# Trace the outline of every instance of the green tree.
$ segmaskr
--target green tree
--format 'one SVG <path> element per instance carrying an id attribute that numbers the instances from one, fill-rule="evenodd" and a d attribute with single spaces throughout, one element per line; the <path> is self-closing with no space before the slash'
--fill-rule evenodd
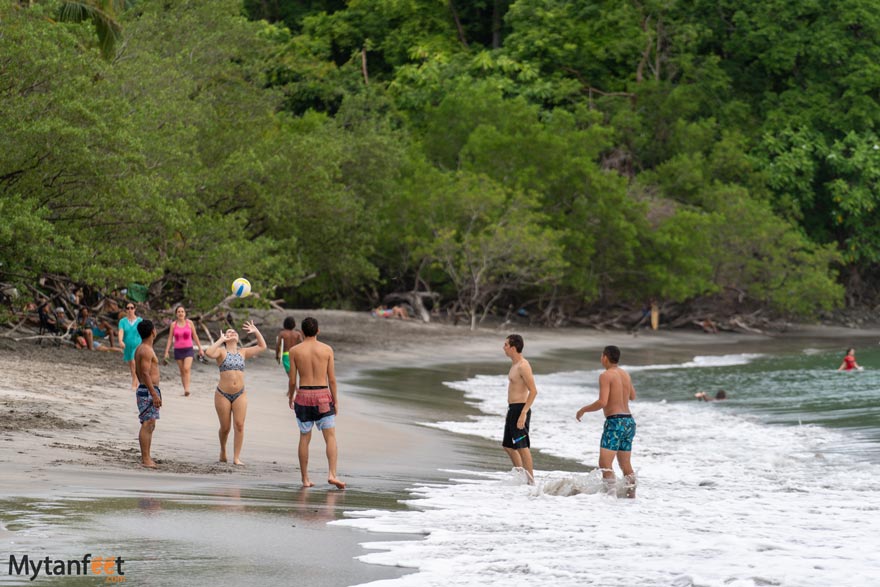
<path id="1" fill-rule="evenodd" d="M 428 201 L 427 220 L 433 240 L 424 242 L 421 252 L 446 275 L 455 288 L 458 304 L 468 317 L 472 329 L 482 322 L 502 295 L 531 287 L 552 285 L 560 278 L 564 264 L 558 234 L 550 228 L 542 228 L 542 215 L 538 212 L 536 200 L 520 192 L 508 190 L 484 177 L 465 173 L 448 176 L 447 181 L 433 185 L 426 197 Z"/>

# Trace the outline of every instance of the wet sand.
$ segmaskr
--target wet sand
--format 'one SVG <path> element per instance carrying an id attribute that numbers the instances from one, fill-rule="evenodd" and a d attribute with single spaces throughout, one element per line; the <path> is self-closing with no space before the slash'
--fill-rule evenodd
<path id="1" fill-rule="evenodd" d="M 128 371 L 118 354 L 31 345 L 0 351 L 0 525 L 0 542 L 9 550 L 53 556 L 79 556 L 103 546 L 130 558 L 133 578 L 147 575 L 161 577 L 161 584 L 207 584 L 218 576 L 274 584 L 292 574 L 320 585 L 347 585 L 396 576 L 407 571 L 365 565 L 354 560 L 369 535 L 325 524 L 348 509 L 395 508 L 409 486 L 420 481 L 446 482 L 442 469 L 510 467 L 503 452 L 484 440 L 460 438 L 416 424 L 470 409 L 454 397 L 439 398 L 435 392 L 441 381 L 466 376 L 470 370 L 504 368 L 503 335 L 516 330 L 526 336 L 526 356 L 544 355 L 544 369 L 572 360 L 569 349 L 600 350 L 606 343 L 661 352 L 668 346 L 700 348 L 768 339 L 750 335 L 706 335 L 698 332 L 648 333 L 638 336 L 582 330 L 543 330 L 514 325 L 472 333 L 461 327 L 377 319 L 351 312 L 313 311 L 292 313 L 299 320 L 309 314 L 318 317 L 322 332 L 319 338 L 335 347 L 340 380 L 339 473 L 349 485 L 345 492 L 327 487 L 323 439 L 313 437 L 309 471 L 317 487 L 304 492 L 300 487 L 296 450 L 298 433 L 286 400 L 286 378 L 271 349 L 247 364 L 246 381 L 249 402 L 242 468 L 218 462 L 217 421 L 213 406 L 216 366 L 193 363 L 192 396 L 184 399 L 175 363 L 162 368 L 163 410 L 153 440 L 153 455 L 161 467 L 157 472 L 139 467 L 136 412 Z M 282 318 L 281 314 L 254 312 L 253 316 L 271 345 Z M 564 469 L 568 464 L 536 458 L 536 467 Z M 157 559 L 169 557 L 157 572 Z M 160 355 L 165 339 L 155 345 Z M 273 564 L 258 564 L 263 556 Z"/>

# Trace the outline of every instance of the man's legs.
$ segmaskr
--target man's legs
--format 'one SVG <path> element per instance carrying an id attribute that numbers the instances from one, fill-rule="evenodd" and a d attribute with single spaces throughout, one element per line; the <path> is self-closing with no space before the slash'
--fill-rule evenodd
<path id="1" fill-rule="evenodd" d="M 600 448 L 599 467 L 602 473 L 605 492 L 611 495 L 616 495 L 616 480 L 613 468 L 613 462 L 617 451 L 603 448 Z"/>
<path id="2" fill-rule="evenodd" d="M 527 472 L 529 480 L 529 484 L 532 485 L 534 484 L 534 480 L 533 463 L 529 448 L 525 448 L 523 449 L 517 449 L 516 451 L 521 460 L 523 469 Z"/>
<path id="3" fill-rule="evenodd" d="M 337 466 L 338 449 L 335 434 L 335 428 L 327 428 L 322 431 L 326 446 L 326 454 L 328 461 L 328 483 L 335 485 L 339 489 L 345 488 L 345 483 L 338 479 L 336 470 Z"/>
<path id="4" fill-rule="evenodd" d="M 298 450 L 298 455 L 301 472 L 301 475 L 303 487 L 312 487 L 314 484 L 309 479 L 307 471 L 309 458 L 309 445 L 311 437 L 311 430 L 307 433 L 301 433 L 300 436 Z"/>
<path id="5" fill-rule="evenodd" d="M 626 498 L 635 498 L 636 494 L 636 488 L 637 482 L 635 474 L 631 464 L 631 451 L 618 451 L 617 455 L 618 461 L 624 475 L 626 486 Z"/>
<path id="6" fill-rule="evenodd" d="M 522 458 L 518 451 L 514 449 L 506 447 L 503 447 L 506 452 L 510 458 L 512 463 L 515 468 L 523 468 L 523 463 Z"/>
<path id="7" fill-rule="evenodd" d="M 155 427 L 155 420 L 150 419 L 142 423 L 139 433 L 139 441 L 142 457 L 142 465 L 145 467 L 154 468 L 158 467 L 152 459 L 150 454 L 152 434 Z"/>

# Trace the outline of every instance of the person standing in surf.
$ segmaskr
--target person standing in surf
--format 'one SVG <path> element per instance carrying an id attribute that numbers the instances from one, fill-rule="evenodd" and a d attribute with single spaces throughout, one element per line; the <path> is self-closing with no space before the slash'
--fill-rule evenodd
<path id="1" fill-rule="evenodd" d="M 523 338 L 517 334 L 511 334 L 505 340 L 503 347 L 504 353 L 513 362 L 508 374 L 508 407 L 502 444 L 515 468 L 525 470 L 529 484 L 534 484 L 533 462 L 530 452 L 530 444 L 529 429 L 532 405 L 537 395 L 536 385 L 530 364 L 522 355 L 524 344 Z"/>
<path id="2" fill-rule="evenodd" d="M 630 412 L 629 401 L 636 399 L 636 393 L 628 373 L 618 366 L 621 352 L 618 347 L 610 345 L 605 347 L 600 359 L 605 371 L 599 376 L 599 398 L 592 403 L 581 408 L 575 416 L 579 422 L 584 414 L 602 409 L 606 418 L 600 444 L 599 466 L 608 493 L 615 493 L 616 484 L 613 464 L 615 456 L 624 475 L 627 486 L 627 497 L 634 498 L 636 490 L 636 477 L 631 464 L 632 443 L 636 432 L 636 424 Z"/>

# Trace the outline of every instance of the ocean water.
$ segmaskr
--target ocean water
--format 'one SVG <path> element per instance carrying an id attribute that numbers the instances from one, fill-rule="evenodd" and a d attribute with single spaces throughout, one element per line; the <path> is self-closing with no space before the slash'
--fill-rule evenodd
<path id="1" fill-rule="evenodd" d="M 601 413 L 587 414 L 579 424 L 574 412 L 597 397 L 598 368 L 537 375 L 539 393 L 532 416 L 531 449 L 583 464 L 583 473 L 536 469 L 536 486 L 527 486 L 522 476 L 511 470 L 449 471 L 450 482 L 413 486 L 406 511 L 371 510 L 355 512 L 335 523 L 381 532 L 422 534 L 422 540 L 372 542 L 365 546 L 374 551 L 359 558 L 368 563 L 416 568 L 419 572 L 370 585 L 406 586 L 541 585 L 698 586 L 871 586 L 880 584 L 880 351 L 859 353 L 864 372 L 836 373 L 842 353 L 821 348 L 805 348 L 782 354 L 735 354 L 693 357 L 679 363 L 627 365 L 640 398 L 630 405 L 638 426 L 632 459 L 640 483 L 635 501 L 606 495 L 595 466 L 603 420 Z M 506 370 L 445 383 L 448 393 L 461 393 L 480 413 L 459 420 L 424 423 L 450 432 L 500 441 L 506 407 Z M 722 402 L 696 402 L 693 392 L 726 389 L 732 399 Z"/>

